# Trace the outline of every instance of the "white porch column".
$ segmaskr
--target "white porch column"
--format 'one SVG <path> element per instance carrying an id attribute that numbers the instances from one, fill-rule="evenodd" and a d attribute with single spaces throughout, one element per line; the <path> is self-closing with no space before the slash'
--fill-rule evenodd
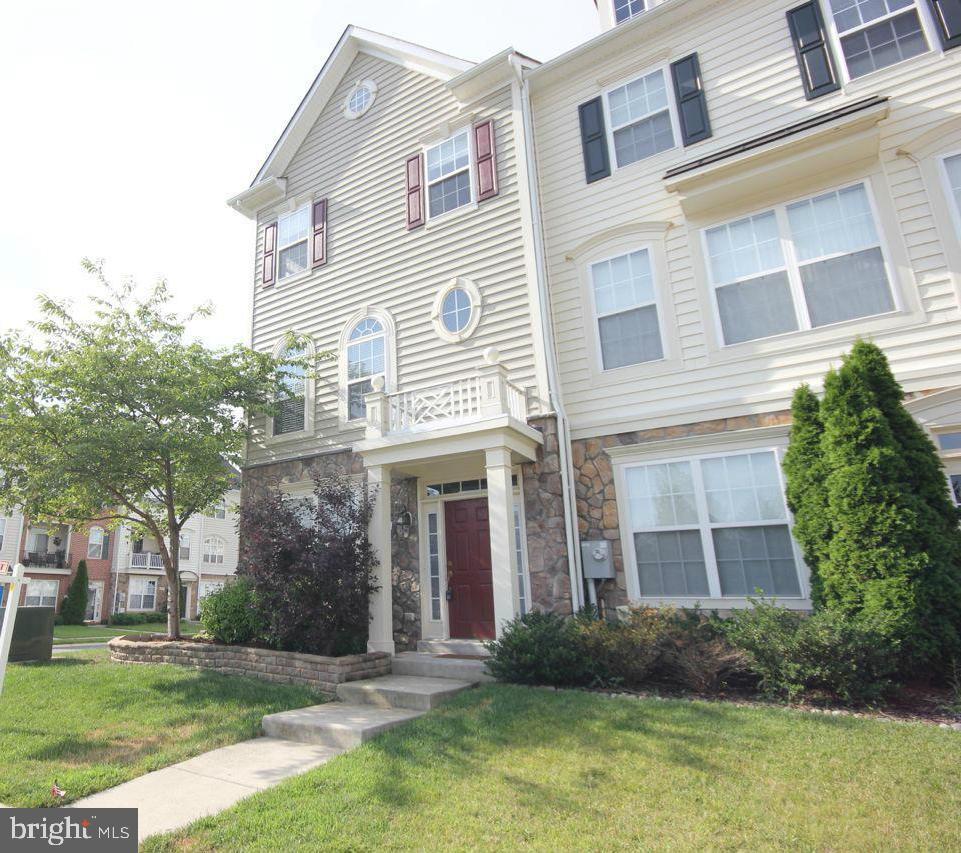
<path id="1" fill-rule="evenodd" d="M 518 593 L 516 583 L 516 557 L 514 545 L 514 516 L 511 453 L 506 447 L 486 449 L 486 473 L 488 484 L 488 497 L 492 576 L 496 636 L 501 637 L 504 622 L 514 618 L 519 608 Z"/>
<path id="2" fill-rule="evenodd" d="M 394 655 L 392 597 L 390 490 L 390 466 L 372 466 L 367 469 L 368 484 L 371 489 L 376 491 L 374 506 L 369 529 L 369 539 L 379 559 L 379 566 L 376 573 L 379 590 L 371 595 L 370 602 L 371 623 L 369 629 L 368 652 L 384 651 Z"/>

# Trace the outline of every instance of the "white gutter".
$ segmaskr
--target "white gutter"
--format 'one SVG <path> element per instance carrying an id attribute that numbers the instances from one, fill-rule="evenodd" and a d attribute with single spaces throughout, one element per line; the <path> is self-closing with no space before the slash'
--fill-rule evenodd
<path id="1" fill-rule="evenodd" d="M 565 509 L 564 516 L 573 609 L 578 611 L 584 604 L 584 587 L 580 562 L 580 552 L 569 428 L 560 390 L 559 374 L 552 334 L 552 315 L 548 291 L 541 211 L 537 189 L 537 166 L 534 148 L 533 123 L 530 102 L 529 83 L 522 67 L 515 63 L 514 68 L 521 86 L 522 111 L 528 178 L 527 185 L 532 216 L 534 253 L 538 299 L 542 319 L 541 326 L 548 383 L 548 397 L 556 416 L 562 492 Z"/>

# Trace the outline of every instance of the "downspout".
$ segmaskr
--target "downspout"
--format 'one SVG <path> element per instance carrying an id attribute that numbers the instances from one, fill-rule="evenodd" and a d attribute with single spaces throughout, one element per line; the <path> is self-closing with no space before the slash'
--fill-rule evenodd
<path id="1" fill-rule="evenodd" d="M 559 374 L 552 334 L 552 312 L 548 293 L 542 219 L 537 186 L 537 163 L 535 154 L 529 83 L 519 63 L 512 56 L 512 63 L 521 87 L 521 100 L 528 180 L 527 185 L 532 218 L 537 291 L 542 320 L 541 326 L 548 384 L 549 402 L 556 416 L 562 492 L 565 506 L 564 519 L 569 560 L 572 606 L 575 612 L 584 605 L 584 585 L 582 579 L 576 505 L 573 486 L 574 478 L 571 450 L 569 425 L 560 390 Z M 591 603 L 595 603 L 593 584 L 590 589 Z"/>

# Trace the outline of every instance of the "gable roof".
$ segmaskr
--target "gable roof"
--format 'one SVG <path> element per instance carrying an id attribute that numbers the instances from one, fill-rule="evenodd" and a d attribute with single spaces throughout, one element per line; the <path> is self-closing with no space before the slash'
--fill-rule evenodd
<path id="1" fill-rule="evenodd" d="M 474 67 L 473 63 L 405 41 L 351 25 L 346 29 L 316 77 L 252 182 L 251 187 L 267 179 L 280 177 L 284 172 L 356 56 L 361 52 L 446 81 Z"/>

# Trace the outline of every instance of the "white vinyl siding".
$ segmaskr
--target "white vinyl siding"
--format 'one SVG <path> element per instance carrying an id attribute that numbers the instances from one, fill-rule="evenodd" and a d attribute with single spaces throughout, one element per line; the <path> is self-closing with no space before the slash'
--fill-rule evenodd
<path id="1" fill-rule="evenodd" d="M 705 230 L 706 253 L 724 343 L 731 344 L 887 313 L 895 309 L 884 256 L 865 184 L 859 183 Z"/>
<path id="2" fill-rule="evenodd" d="M 129 580 L 127 609 L 133 611 L 151 611 L 156 609 L 157 580 L 143 577 L 131 577 Z"/>
<path id="3" fill-rule="evenodd" d="M 641 598 L 743 598 L 761 591 L 764 595 L 791 598 L 801 597 L 801 587 L 775 450 L 764 450 L 629 466 L 625 469 L 637 585 Z"/>
<path id="4" fill-rule="evenodd" d="M 59 591 L 59 582 L 54 580 L 27 580 L 25 595 L 23 605 L 27 607 L 56 607 Z"/>
<path id="5" fill-rule="evenodd" d="M 0 553 L 3 553 L 4 541 L 6 535 L 7 518 L 0 516 Z"/>
<path id="6" fill-rule="evenodd" d="M 850 78 L 854 79 L 924 53 L 929 49 L 920 14 L 915 0 L 828 0 L 831 18 L 840 43 L 841 52 Z"/>

